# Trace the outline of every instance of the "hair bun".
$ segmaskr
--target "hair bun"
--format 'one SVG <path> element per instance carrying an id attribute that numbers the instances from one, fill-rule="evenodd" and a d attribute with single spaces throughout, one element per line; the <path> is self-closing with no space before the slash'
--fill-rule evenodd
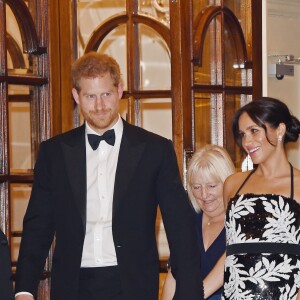
<path id="1" fill-rule="evenodd" d="M 300 132 L 300 122 L 295 116 L 291 116 L 291 120 L 290 124 L 288 124 L 286 131 L 285 143 L 290 141 L 294 142 L 298 140 Z"/>

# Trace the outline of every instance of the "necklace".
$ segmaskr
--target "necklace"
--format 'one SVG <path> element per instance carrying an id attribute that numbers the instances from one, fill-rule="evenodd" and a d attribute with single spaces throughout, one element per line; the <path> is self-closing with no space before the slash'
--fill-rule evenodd
<path id="1" fill-rule="evenodd" d="M 210 226 L 212 222 L 213 218 L 212 218 L 210 219 L 206 222 L 207 225 Z"/>
<path id="2" fill-rule="evenodd" d="M 218 220 L 220 216 L 220 215 L 224 214 L 222 212 L 222 214 L 212 217 L 209 219 L 207 220 L 209 221 L 206 221 L 207 226 L 209 226 L 214 223 L 216 222 L 214 220 L 218 219 L 216 220 Z"/>

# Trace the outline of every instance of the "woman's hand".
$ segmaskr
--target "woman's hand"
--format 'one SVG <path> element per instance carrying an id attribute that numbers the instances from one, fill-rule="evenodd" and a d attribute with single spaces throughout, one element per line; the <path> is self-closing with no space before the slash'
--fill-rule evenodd
<path id="1" fill-rule="evenodd" d="M 300 300 L 300 289 L 299 287 L 298 294 L 296 300 Z"/>
<path id="2" fill-rule="evenodd" d="M 224 282 L 224 267 L 225 263 L 226 253 L 224 253 L 220 258 L 214 267 L 205 278 L 203 282 L 204 288 L 204 295 L 205 299 L 206 299 L 223 286 Z"/>
<path id="3" fill-rule="evenodd" d="M 171 272 L 171 269 L 169 269 L 165 280 L 164 283 L 161 298 L 161 300 L 172 300 L 175 293 L 176 287 L 176 282 Z"/>

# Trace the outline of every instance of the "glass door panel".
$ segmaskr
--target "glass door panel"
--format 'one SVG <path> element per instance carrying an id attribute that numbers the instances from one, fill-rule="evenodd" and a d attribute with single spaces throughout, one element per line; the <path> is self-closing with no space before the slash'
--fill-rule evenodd
<path id="1" fill-rule="evenodd" d="M 17 261 L 19 248 L 21 239 L 21 234 L 23 227 L 22 220 L 23 220 L 28 203 L 31 191 L 31 184 L 12 183 L 10 184 L 11 206 L 11 229 L 12 233 L 11 238 L 11 258 L 13 262 Z"/>
<path id="2" fill-rule="evenodd" d="M 18 102 L 10 101 L 8 107 L 9 131 L 9 139 L 10 161 L 10 173 L 23 173 L 32 172 L 33 164 L 32 150 L 31 137 L 31 129 L 30 106 L 30 102 Z"/>
<path id="3" fill-rule="evenodd" d="M 140 65 L 140 90 L 170 90 L 171 86 L 171 79 L 170 75 L 171 71 L 170 58 L 170 53 L 168 48 L 164 40 L 153 29 L 145 25 L 141 24 L 139 25 Z"/>
<path id="4" fill-rule="evenodd" d="M 211 143 L 211 95 L 206 93 L 197 93 L 196 92 L 194 101 L 195 101 L 194 107 L 195 111 L 194 127 L 195 133 L 195 148 L 199 148 L 203 146 L 208 143 Z"/>
<path id="5" fill-rule="evenodd" d="M 85 47 L 90 37 L 93 32 L 98 26 L 114 16 L 121 14 L 125 14 L 126 10 L 126 0 L 103 0 L 99 1 L 83 0 L 77 0 L 77 17 L 78 55 L 81 56 L 84 52 Z"/>
<path id="6" fill-rule="evenodd" d="M 223 141 L 223 107 L 222 94 L 209 94 L 195 93 L 195 140 L 196 148 L 202 147 L 206 144 L 217 144 L 222 145 Z"/>
<path id="7" fill-rule="evenodd" d="M 143 99 L 139 101 L 140 103 L 139 111 L 140 119 L 140 127 L 141 127 L 170 139 L 172 139 L 172 107 L 171 99 Z"/>
<path id="8" fill-rule="evenodd" d="M 21 20 L 17 21 L 14 12 L 8 4 L 5 5 L 6 11 L 6 34 L 7 56 L 7 65 L 8 75 L 24 75 L 28 74 L 33 75 L 37 75 L 39 71 L 38 66 L 38 56 L 29 53 L 37 51 L 38 50 L 29 49 L 29 47 L 39 46 L 37 45 L 32 45 L 37 41 L 36 32 L 28 32 L 34 28 L 28 28 L 35 22 L 35 18 L 33 18 L 34 13 L 34 9 L 30 10 L 31 6 L 33 8 L 32 1 L 29 1 L 29 3 L 23 2 L 28 5 L 21 8 L 16 6 L 16 10 L 21 9 L 23 10 L 21 18 L 25 16 L 29 18 L 24 18 L 24 25 L 23 23 L 20 25 Z M 33 35 L 29 38 L 33 39 L 27 43 L 26 38 L 31 34 Z M 21 30 L 20 26 L 24 26 Z M 29 6 L 27 11 L 26 7 Z M 22 2 L 24 0 L 19 0 Z"/>
<path id="9" fill-rule="evenodd" d="M 248 60 L 252 62 L 252 48 L 253 44 L 252 37 L 253 39 L 252 33 L 253 29 L 252 24 L 252 4 L 253 0 L 224 0 L 224 6 L 229 8 L 234 14 L 237 18 L 243 32 L 246 43 Z"/>
<path id="10" fill-rule="evenodd" d="M 220 31 L 221 21 L 221 17 L 217 16 L 214 20 L 211 21 L 208 27 L 203 44 L 203 49 L 200 66 L 198 59 L 194 65 L 194 83 L 204 85 L 218 85 L 222 84 L 222 69 L 221 50 L 219 46 L 221 43 L 221 35 L 216 33 Z M 200 38 L 198 35 L 194 38 Z"/>
<path id="11" fill-rule="evenodd" d="M 235 111 L 239 109 L 239 108 L 252 100 L 251 95 L 239 94 L 231 94 L 227 93 L 226 95 L 225 108 L 224 106 L 225 116 L 225 128 L 227 128 L 224 133 L 224 139 L 226 142 L 226 147 L 231 156 L 232 159 L 236 166 L 237 170 L 241 170 L 242 166 L 244 163 L 245 158 L 244 154 L 240 151 L 239 147 L 234 143 L 232 136 L 233 136 L 232 129 L 232 122 Z M 246 168 L 245 170 L 250 168 Z"/>
<path id="12" fill-rule="evenodd" d="M 124 90 L 128 89 L 127 67 L 126 44 L 126 35 L 127 37 L 126 28 L 126 24 L 123 24 L 119 26 L 110 31 L 105 37 L 97 50 L 97 52 L 108 54 L 116 59 L 120 66 L 122 78 L 124 86 Z"/>
<path id="13" fill-rule="evenodd" d="M 224 44 L 225 50 L 225 84 L 228 86 L 242 86 L 242 79 L 241 72 L 242 74 L 242 69 L 245 66 L 242 61 L 240 61 L 236 52 L 235 42 L 232 36 L 227 29 L 224 34 L 225 34 L 224 40 L 225 40 Z"/>
<path id="14" fill-rule="evenodd" d="M 24 53 L 23 48 L 20 29 L 16 19 L 10 7 L 6 4 L 6 32 L 7 54 L 7 67 L 9 73 L 14 73 L 21 74 L 32 73 L 32 69 L 30 67 L 29 59 L 29 55 Z"/>

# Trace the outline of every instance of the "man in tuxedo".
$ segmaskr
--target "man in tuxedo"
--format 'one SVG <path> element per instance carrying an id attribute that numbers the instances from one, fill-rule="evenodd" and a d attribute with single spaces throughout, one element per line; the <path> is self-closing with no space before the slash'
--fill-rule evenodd
<path id="1" fill-rule="evenodd" d="M 155 232 L 155 223 L 158 204 L 161 211 L 169 243 L 173 274 L 176 279 L 177 287 L 174 299 L 189 300 L 203 299 L 203 289 L 200 271 L 200 261 L 195 238 L 196 234 L 192 209 L 188 202 L 186 193 L 182 185 L 174 149 L 171 141 L 148 131 L 129 124 L 121 118 L 118 112 L 119 100 L 122 96 L 123 90 L 119 66 L 113 58 L 106 55 L 90 52 L 77 60 L 72 67 L 73 88 L 72 92 L 85 120 L 82 126 L 41 143 L 34 171 L 34 182 L 31 196 L 23 224 L 23 233 L 16 273 L 16 300 L 31 299 L 36 296 L 40 276 L 51 244 L 55 236 L 55 246 L 52 263 L 51 278 L 51 300 L 158 300 L 159 262 Z"/>

